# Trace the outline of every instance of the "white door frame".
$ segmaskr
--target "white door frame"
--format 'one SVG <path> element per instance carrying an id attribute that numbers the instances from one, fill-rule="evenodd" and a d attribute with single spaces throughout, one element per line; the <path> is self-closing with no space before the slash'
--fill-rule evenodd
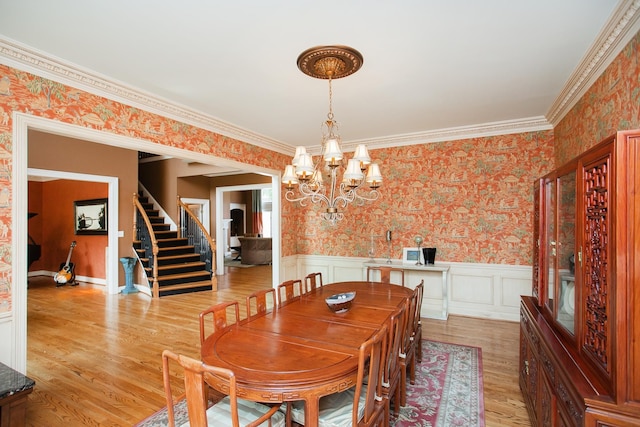
<path id="1" fill-rule="evenodd" d="M 242 191 L 271 188 L 273 192 L 272 219 L 272 287 L 276 288 L 280 281 L 280 263 L 281 253 L 280 246 L 281 242 L 280 201 L 280 175 L 272 175 L 272 184 L 253 184 L 222 187 L 216 187 L 216 241 L 224 241 L 224 223 L 223 219 L 224 193 L 235 191 Z M 224 271 L 224 251 L 217 251 L 216 260 L 216 270 L 221 276 Z"/>

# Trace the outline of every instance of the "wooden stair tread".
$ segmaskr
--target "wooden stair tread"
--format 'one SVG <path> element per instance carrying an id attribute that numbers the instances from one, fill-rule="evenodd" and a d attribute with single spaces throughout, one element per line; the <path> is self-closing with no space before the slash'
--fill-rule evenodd
<path id="1" fill-rule="evenodd" d="M 165 250 L 165 251 L 174 250 L 189 249 L 193 249 L 195 247 L 192 245 L 184 245 L 180 246 L 173 246 L 159 247 L 159 249 L 160 251 Z"/>
<path id="2" fill-rule="evenodd" d="M 203 271 L 207 271 L 205 270 L 204 269 L 205 263 L 201 261 L 196 261 L 198 262 L 187 262 L 171 264 L 159 265 L 158 268 L 159 271 L 164 270 L 169 270 L 179 268 L 187 268 L 191 267 L 202 266 L 203 267 Z"/>
<path id="3" fill-rule="evenodd" d="M 162 293 L 175 290 L 179 290 L 186 289 L 202 287 L 211 287 L 212 285 L 211 280 L 207 281 L 191 282 L 186 283 L 167 285 L 165 285 L 160 288 L 160 292 Z"/>
<path id="4" fill-rule="evenodd" d="M 159 276 L 158 279 L 159 282 L 172 280 L 179 279 L 184 279 L 206 275 L 210 275 L 209 271 L 204 270 L 200 271 L 172 274 Z"/>
<path id="5" fill-rule="evenodd" d="M 186 253 L 184 254 L 180 254 L 172 255 L 160 256 L 160 254 L 157 258 L 159 262 L 173 259 L 177 259 L 177 260 L 185 258 L 191 258 L 197 255 L 199 256 L 198 254 L 190 253 Z"/>

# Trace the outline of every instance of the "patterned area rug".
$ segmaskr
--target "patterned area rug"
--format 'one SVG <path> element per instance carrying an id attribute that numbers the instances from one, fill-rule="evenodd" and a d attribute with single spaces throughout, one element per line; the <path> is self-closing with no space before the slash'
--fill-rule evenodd
<path id="1" fill-rule="evenodd" d="M 254 265 L 248 264 L 242 264 L 240 260 L 236 260 L 231 258 L 225 258 L 224 261 L 224 266 L 231 267 L 245 268 L 249 268 L 254 267 Z"/>
<path id="2" fill-rule="evenodd" d="M 469 427 L 485 427 L 481 352 L 481 348 L 423 340 L 423 361 L 416 365 L 416 382 L 407 389 L 407 405 L 401 409 L 399 415 L 391 420 L 391 425 L 395 427 L 448 427 L 452 426 Z M 136 425 L 136 427 L 168 427 L 167 412 L 164 408 Z M 180 425 L 188 420 L 185 401 L 176 404 L 176 424 Z"/>
<path id="3" fill-rule="evenodd" d="M 414 385 L 407 387 L 407 405 L 401 409 L 397 419 L 392 419 L 390 424 L 396 427 L 443 427 L 447 426 L 485 427 L 481 352 L 480 348 L 423 340 L 423 355 L 421 363 L 416 364 L 416 380 Z"/>

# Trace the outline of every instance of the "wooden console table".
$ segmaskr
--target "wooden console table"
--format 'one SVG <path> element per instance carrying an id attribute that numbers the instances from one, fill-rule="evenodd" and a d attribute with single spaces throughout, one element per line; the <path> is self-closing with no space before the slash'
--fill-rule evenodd
<path id="1" fill-rule="evenodd" d="M 26 425 L 26 415 L 27 397 L 33 390 L 35 383 L 33 380 L 5 365 L 0 362 L 0 427 L 21 427 Z"/>
<path id="2" fill-rule="evenodd" d="M 448 316 L 448 273 L 450 269 L 450 265 L 441 263 L 422 265 L 418 265 L 406 263 L 396 260 L 392 260 L 391 264 L 385 261 L 367 262 L 364 263 L 365 276 L 366 278 L 366 270 L 367 266 L 400 268 L 406 271 L 416 271 L 420 273 L 428 273 L 426 274 L 436 273 L 441 275 L 442 293 L 442 298 L 441 311 L 428 313 L 426 317 L 442 320 L 447 320 Z M 406 280 L 405 281 L 405 285 L 407 285 Z"/>

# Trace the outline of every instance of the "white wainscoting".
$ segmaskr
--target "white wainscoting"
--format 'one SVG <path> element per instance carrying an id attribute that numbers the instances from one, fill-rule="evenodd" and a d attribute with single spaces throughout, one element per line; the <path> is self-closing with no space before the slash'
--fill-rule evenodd
<path id="1" fill-rule="evenodd" d="M 2 363 L 17 370 L 16 366 L 23 368 L 17 365 L 15 358 L 15 354 L 10 343 L 14 343 L 14 330 L 15 324 L 13 316 L 11 313 L 0 315 L 0 343 L 0 363 Z M 24 374 L 25 369 L 19 369 Z"/>
<path id="2" fill-rule="evenodd" d="M 532 266 L 520 266 L 496 264 L 446 263 L 451 266 L 448 276 L 448 310 L 450 314 L 519 322 L 520 295 L 531 295 L 532 283 Z M 311 272 L 322 272 L 324 283 L 353 280 L 366 280 L 366 268 L 364 264 L 368 258 L 356 258 L 303 255 L 282 258 L 281 281 L 302 278 Z M 405 285 L 413 287 L 423 279 L 425 288 L 421 312 L 424 317 L 431 317 L 430 313 L 438 311 L 442 306 L 442 284 L 440 275 L 408 269 L 405 273 Z"/>

